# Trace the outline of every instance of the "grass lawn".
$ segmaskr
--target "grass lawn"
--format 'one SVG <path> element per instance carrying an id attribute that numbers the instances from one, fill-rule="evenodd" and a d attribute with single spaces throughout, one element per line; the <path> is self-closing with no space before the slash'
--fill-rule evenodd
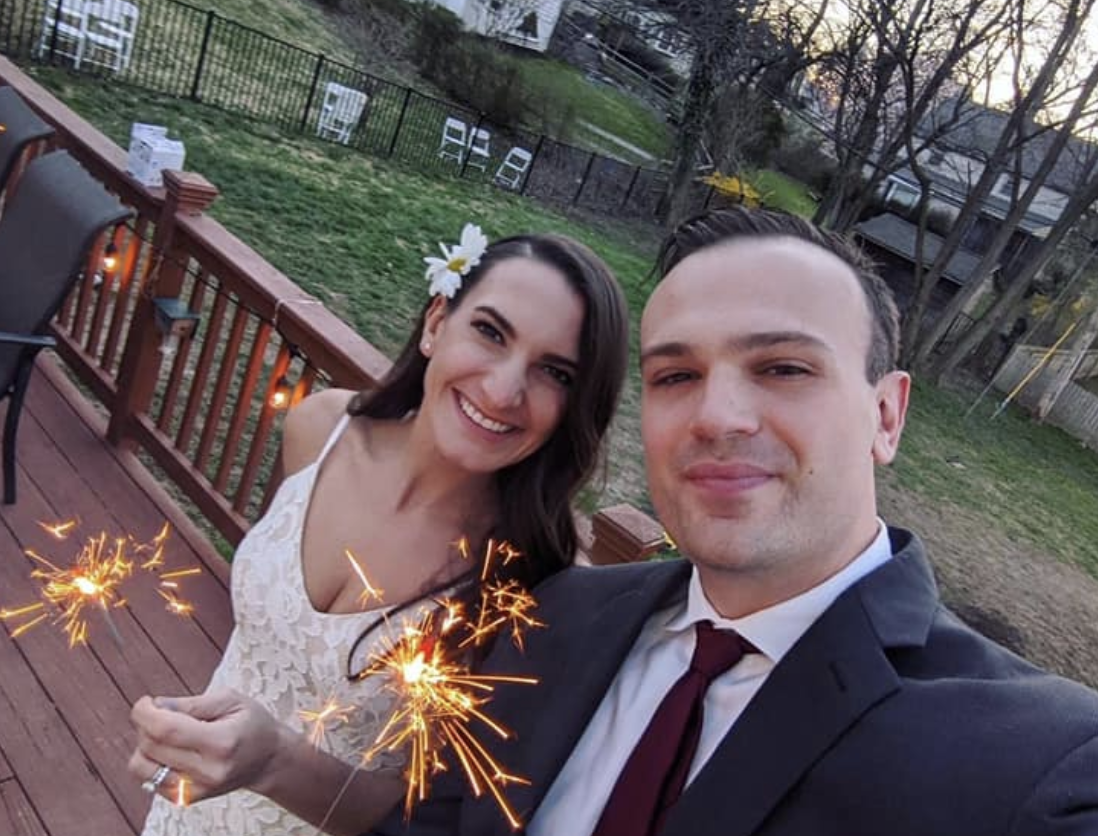
<path id="1" fill-rule="evenodd" d="M 421 259 L 442 241 L 452 241 L 465 220 L 477 221 L 492 238 L 524 230 L 552 230 L 575 236 L 601 253 L 623 281 L 636 323 L 650 285 L 646 275 L 659 231 L 572 217 L 482 184 L 432 177 L 305 137 L 284 134 L 264 124 L 243 121 L 215 109 L 80 78 L 55 70 L 34 73 L 71 105 L 119 142 L 125 141 L 131 120 L 161 122 L 187 142 L 188 168 L 203 173 L 223 190 L 211 213 L 301 285 L 314 292 L 388 354 L 393 352 L 425 297 Z M 962 418 L 969 401 L 956 394 L 922 386 L 916 388 L 901 453 L 895 466 L 883 471 L 883 478 L 902 491 L 931 498 L 936 506 L 978 516 L 988 527 L 1098 575 L 1098 458 L 1058 430 L 1035 425 L 1013 410 L 990 422 L 990 401 L 969 420 Z M 634 374 L 614 434 L 608 487 L 602 495 L 588 494 L 583 503 L 586 509 L 625 500 L 647 508 L 638 442 L 638 383 Z"/>
<path id="2" fill-rule="evenodd" d="M 586 121 L 623 140 L 642 149 L 658 159 L 668 155 L 671 141 L 671 131 L 662 116 L 623 92 L 607 85 L 590 82 L 575 68 L 558 60 L 532 55 L 519 59 L 525 83 L 533 90 L 555 95 L 570 103 L 578 120 Z M 608 144 L 597 136 L 586 133 L 577 123 L 573 129 L 573 137 L 586 147 L 593 147 L 623 157 L 622 149 Z M 631 159 L 630 162 L 646 162 Z"/>
<path id="3" fill-rule="evenodd" d="M 662 117 L 641 102 L 616 89 L 587 81 L 580 72 L 566 63 L 531 52 L 514 51 L 508 54 L 519 67 L 532 101 L 552 96 L 566 101 L 576 118 L 568 135 L 555 138 L 635 162 L 645 162 L 583 130 L 578 121 L 587 121 L 658 158 L 666 155 L 671 135 Z M 311 0 L 218 0 L 212 6 L 219 15 L 312 52 L 318 52 L 354 67 L 360 64 L 343 31 L 352 24 L 345 17 L 330 11 Z M 386 80 L 411 86 L 429 95 L 438 96 L 436 85 L 419 78 L 408 80 L 381 71 L 380 75 Z M 272 71 L 267 63 L 252 67 L 245 63 L 232 69 L 237 74 L 258 76 Z M 308 85 L 309 71 L 302 71 L 292 76 L 301 85 Z M 223 64 L 235 60 L 231 54 L 219 57 Z M 284 77 L 272 80 L 277 86 L 289 83 Z M 160 33 L 159 39 L 171 39 L 171 34 Z"/>
<path id="4" fill-rule="evenodd" d="M 811 196 L 809 188 L 804 184 L 780 172 L 770 169 L 758 169 L 747 174 L 749 181 L 761 195 L 763 203 L 768 207 L 776 208 L 808 218 L 814 215 L 817 205 L 817 200 Z"/>
<path id="5" fill-rule="evenodd" d="M 1077 564 L 1098 578 L 1098 457 L 1059 429 L 1034 423 L 1023 412 L 1012 407 L 994 420 L 990 417 L 1002 394 L 992 393 L 968 418 L 964 417 L 975 396 L 920 385 L 916 387 L 898 460 L 884 475 L 905 489 L 977 514 L 1010 539 L 1029 541 L 1052 555 Z"/>
<path id="6" fill-rule="evenodd" d="M 200 172 L 222 190 L 210 213 L 297 283 L 318 296 L 384 352 L 393 356 L 426 298 L 422 256 L 437 253 L 438 241 L 455 242 L 464 221 L 478 222 L 491 239 L 526 231 L 557 231 L 585 242 L 606 259 L 624 285 L 636 321 L 648 289 L 648 274 L 657 238 L 652 229 L 575 218 L 485 184 L 429 175 L 307 137 L 286 134 L 264 123 L 245 120 L 220 110 L 78 76 L 60 70 L 30 68 L 33 75 L 123 147 L 127 145 L 131 121 L 161 123 L 187 144 L 187 169 Z M 642 466 L 636 448 L 638 422 L 635 380 L 615 432 L 615 448 L 605 496 L 584 498 L 586 507 L 627 500 L 644 505 Z"/>
<path id="7" fill-rule="evenodd" d="M 313 0 L 208 0 L 191 4 L 204 9 L 212 8 L 217 14 L 310 51 L 321 52 L 336 60 L 354 63 L 354 53 L 347 44 L 341 32 L 339 18 Z"/>

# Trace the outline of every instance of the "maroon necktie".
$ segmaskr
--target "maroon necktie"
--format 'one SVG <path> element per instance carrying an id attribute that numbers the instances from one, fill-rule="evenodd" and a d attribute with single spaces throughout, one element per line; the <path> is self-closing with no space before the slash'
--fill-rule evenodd
<path id="1" fill-rule="evenodd" d="M 697 622 L 696 627 L 696 645 L 689 668 L 667 693 L 654 714 L 619 776 L 592 836 L 652 836 L 659 832 L 668 809 L 678 798 L 684 788 L 701 732 L 705 692 L 713 679 L 730 669 L 753 647 L 732 630 L 715 630 L 709 622 Z"/>

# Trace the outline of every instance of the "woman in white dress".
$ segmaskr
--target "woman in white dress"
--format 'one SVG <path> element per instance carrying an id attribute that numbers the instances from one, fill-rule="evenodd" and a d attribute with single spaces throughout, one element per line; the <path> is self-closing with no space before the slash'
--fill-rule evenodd
<path id="1" fill-rule="evenodd" d="M 286 476 L 267 512 L 241 542 L 231 570 L 235 631 L 203 696 L 142 698 L 132 712 L 139 738 L 129 768 L 157 796 L 144 829 L 145 836 L 302 836 L 323 821 L 329 834 L 358 834 L 387 812 L 405 792 L 399 759 L 375 759 L 358 771 L 334 808 L 332 803 L 393 708 L 377 679 L 348 677 L 382 631 L 370 629 L 382 616 L 450 589 L 474 599 L 481 568 L 463 557 L 455 544 L 464 536 L 476 548 L 490 537 L 506 539 L 525 555 L 521 560 L 493 563 L 495 577 L 532 585 L 571 562 L 577 543 L 570 501 L 597 464 L 601 440 L 613 414 L 626 369 L 628 316 L 622 293 L 607 266 L 587 248 L 562 236 L 525 234 L 486 245 L 475 227 L 466 227 L 461 244 L 428 269 L 432 296 L 386 380 L 367 394 L 328 389 L 303 401 L 285 419 L 282 464 Z M 356 708 L 346 722 L 332 722 L 321 748 L 314 745 L 301 712 L 317 711 L 329 699 Z M 344 555 L 350 549 L 383 599 L 362 603 L 363 585 Z M 187 779 L 188 807 L 172 804 L 180 778 Z"/>

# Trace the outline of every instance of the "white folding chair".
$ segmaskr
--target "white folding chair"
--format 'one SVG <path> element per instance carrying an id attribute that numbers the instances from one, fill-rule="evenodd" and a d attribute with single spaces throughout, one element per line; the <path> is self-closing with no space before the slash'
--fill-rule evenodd
<path id="1" fill-rule="evenodd" d="M 81 58 L 76 59 L 78 68 L 81 59 L 91 63 L 109 67 L 115 72 L 125 70 L 130 64 L 139 16 L 138 6 L 128 0 L 92 0 L 84 5 L 84 45 Z"/>
<path id="2" fill-rule="evenodd" d="M 317 135 L 323 138 L 330 138 L 344 144 L 348 143 L 352 133 L 359 121 L 369 98 L 365 92 L 344 86 L 334 82 L 327 82 L 317 125 Z"/>
<path id="3" fill-rule="evenodd" d="M 54 54 L 74 59 L 75 67 L 79 67 L 84 52 L 86 23 L 85 18 L 85 0 L 46 0 L 41 32 L 36 53 L 39 57 L 53 48 Z"/>
<path id="4" fill-rule="evenodd" d="M 464 159 L 467 140 L 467 126 L 462 120 L 452 117 L 447 117 L 445 121 L 438 156 L 443 159 L 451 159 L 460 164 Z"/>
<path id="5" fill-rule="evenodd" d="M 521 147 L 516 146 L 511 148 L 497 170 L 494 179 L 497 184 L 516 191 L 520 186 L 523 178 L 533 159 L 531 152 Z"/>
<path id="6" fill-rule="evenodd" d="M 490 160 L 490 153 L 489 149 L 490 137 L 490 133 L 482 128 L 476 128 L 473 132 L 472 138 L 468 152 L 469 154 L 468 165 L 476 167 L 485 171 Z"/>

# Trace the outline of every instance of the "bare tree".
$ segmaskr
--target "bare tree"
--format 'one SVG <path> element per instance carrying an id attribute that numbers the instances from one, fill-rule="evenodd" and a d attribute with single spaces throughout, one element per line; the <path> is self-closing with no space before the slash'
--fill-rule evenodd
<path id="1" fill-rule="evenodd" d="M 924 366 L 951 324 L 953 317 L 940 317 L 927 334 L 920 336 L 932 294 L 974 223 L 983 211 L 993 188 L 1008 170 L 1011 160 L 1019 160 L 1025 144 L 1035 136 L 1036 115 L 1053 96 L 1057 77 L 1078 41 L 1093 0 L 1071 0 L 1063 7 L 1043 6 L 1036 10 L 1026 6 L 1024 0 L 1014 7 L 1009 43 L 1013 51 L 1014 106 L 1005 120 L 994 147 L 984 160 L 979 176 L 969 188 L 959 211 L 932 264 L 925 272 L 917 268 L 914 298 L 905 315 L 902 339 L 902 359 L 907 365 Z M 1046 20 L 1054 16 L 1059 25 L 1040 49 L 1041 54 L 1031 74 L 1025 71 L 1036 53 L 1027 34 L 1036 26 L 1033 14 Z M 999 239 L 1007 240 L 1019 222 L 1019 217 L 1001 225 Z M 993 260 L 989 259 L 980 267 L 986 271 Z M 971 280 L 977 287 L 980 280 Z"/>
<path id="2" fill-rule="evenodd" d="M 1024 178 L 1021 166 L 1021 147 L 1015 155 L 1016 162 L 1012 174 L 1013 192 L 1010 208 L 968 279 L 967 284 L 957 292 L 940 316 L 925 332 L 914 358 L 916 366 L 925 364 L 933 348 L 941 341 L 951 324 L 977 293 L 1006 250 L 1015 231 L 1021 224 L 1051 173 L 1064 156 L 1074 129 L 1078 127 L 1098 84 L 1098 63 L 1080 88 L 1079 95 L 1068 116 L 1059 126 L 1035 170 Z M 1089 161 L 1079 160 L 1077 168 L 1080 180 L 1083 184 L 1095 166 L 1093 156 Z M 1069 228 L 1075 224 L 1081 214 L 1089 208 L 1089 204 L 1076 205 L 1076 215 L 1065 218 L 1067 207 L 1059 218 L 1066 221 Z"/>
<path id="3" fill-rule="evenodd" d="M 682 114 L 673 151 L 673 162 L 667 196 L 668 204 L 667 221 L 672 224 L 689 212 L 690 188 L 696 173 L 700 153 L 717 120 L 717 101 L 732 88 L 738 88 L 741 94 L 735 99 L 741 103 L 751 99 L 745 91 L 759 88 L 764 81 L 774 85 L 787 83 L 811 61 L 811 45 L 816 32 L 826 18 L 829 0 L 638 0 L 646 8 L 674 19 L 690 48 L 693 59 L 683 98 Z M 781 94 L 784 90 L 765 89 L 770 95 Z"/>
<path id="4" fill-rule="evenodd" d="M 1087 178 L 1070 198 L 1068 204 L 1043 241 L 1024 257 L 1023 263 L 1011 271 L 1009 283 L 988 311 L 965 332 L 942 358 L 929 368 L 929 377 L 938 382 L 963 362 L 1004 319 L 1024 296 L 1043 269 L 1051 262 L 1064 238 L 1085 213 L 1098 199 L 1098 177 L 1092 160 Z"/>
<path id="5" fill-rule="evenodd" d="M 839 165 L 834 180 L 821 203 L 815 219 L 827 227 L 844 230 L 856 222 L 886 178 L 935 143 L 953 124 L 940 118 L 930 125 L 925 120 L 931 112 L 943 115 L 942 102 L 956 98 L 989 73 L 998 55 L 995 45 L 1009 25 L 1010 0 L 858 0 L 850 5 L 851 20 L 842 37 L 826 50 L 817 72 L 836 92 L 833 128 L 828 132 Z"/>

